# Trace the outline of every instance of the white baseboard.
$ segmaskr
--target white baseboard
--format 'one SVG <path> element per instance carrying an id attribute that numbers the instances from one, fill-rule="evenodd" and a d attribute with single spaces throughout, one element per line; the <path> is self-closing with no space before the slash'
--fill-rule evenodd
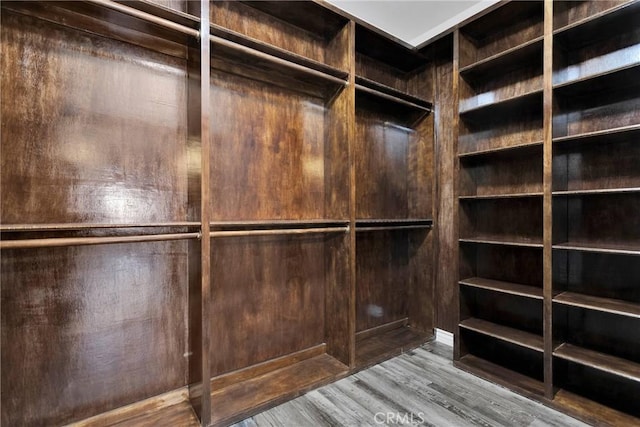
<path id="1" fill-rule="evenodd" d="M 435 328 L 436 336 L 435 341 L 449 346 L 453 347 L 454 343 L 454 334 L 450 332 L 441 329 Z"/>

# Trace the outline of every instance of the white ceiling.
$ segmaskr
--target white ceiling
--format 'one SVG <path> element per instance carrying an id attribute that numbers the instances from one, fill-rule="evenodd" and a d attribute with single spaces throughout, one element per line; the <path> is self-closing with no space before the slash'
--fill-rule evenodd
<path id="1" fill-rule="evenodd" d="M 455 26 L 463 21 L 497 2 L 499 0 L 327 0 L 327 1 L 354 16 L 413 46 L 418 46 Z"/>

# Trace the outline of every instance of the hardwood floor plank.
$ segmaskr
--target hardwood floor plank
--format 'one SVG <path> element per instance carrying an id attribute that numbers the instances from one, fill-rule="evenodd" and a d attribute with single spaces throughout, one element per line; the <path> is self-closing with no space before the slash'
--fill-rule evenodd
<path id="1" fill-rule="evenodd" d="M 326 386 L 244 421 L 235 427 L 371 426 L 384 425 L 411 425 L 410 415 L 414 414 L 413 425 L 445 427 L 454 426 L 511 427 L 515 426 L 538 427 L 546 426 L 565 427 L 583 427 L 585 424 L 566 415 L 454 367 L 452 361 L 452 348 L 439 343 L 428 343 L 416 349 Z M 386 417 L 387 412 L 396 418 L 377 424 L 375 417 Z M 424 413 L 423 419 L 418 418 Z"/>

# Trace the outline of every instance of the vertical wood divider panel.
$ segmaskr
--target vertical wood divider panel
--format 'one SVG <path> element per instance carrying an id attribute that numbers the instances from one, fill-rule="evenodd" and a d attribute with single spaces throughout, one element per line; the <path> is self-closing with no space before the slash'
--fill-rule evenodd
<path id="1" fill-rule="evenodd" d="M 552 289 L 553 285 L 552 264 L 552 219 L 552 178 L 553 158 L 552 121 L 553 89 L 552 85 L 553 71 L 553 0 L 544 0 L 544 17 L 543 68 L 543 159 L 543 287 L 543 323 L 544 345 L 544 385 L 545 397 L 553 399 L 553 339 L 552 316 Z"/>
<path id="2" fill-rule="evenodd" d="M 456 29 L 453 34 L 453 86 L 452 91 L 453 95 L 452 99 L 454 112 L 451 125 L 453 130 L 452 140 L 454 146 L 452 151 L 454 156 L 453 185 L 453 195 L 457 198 L 459 191 L 458 187 L 460 170 L 460 161 L 457 155 L 458 151 L 459 123 L 459 91 L 460 47 L 460 30 Z M 454 331 L 454 360 L 459 360 L 462 355 L 466 354 L 466 351 L 461 345 L 459 322 L 463 319 L 460 319 L 460 309 L 459 286 L 454 283 L 454 300 L 456 303 L 453 308 L 455 312 L 455 317 L 457 320 Z M 459 238 L 459 204 L 456 199 L 453 204 L 452 216 L 453 226 L 453 235 Z M 453 246 L 453 260 L 452 267 L 458 276 L 459 272 L 459 245 L 457 241 Z"/>
<path id="3" fill-rule="evenodd" d="M 355 149 L 356 145 L 355 90 L 356 61 L 355 40 L 355 33 L 356 25 L 354 21 L 350 20 L 348 24 L 349 30 L 349 41 L 348 45 L 349 67 L 348 87 L 346 89 L 349 99 L 350 107 L 348 111 L 348 150 L 349 172 L 349 283 L 350 290 L 349 295 L 350 298 L 348 322 L 349 340 L 349 367 L 354 369 L 356 361 L 356 341 L 355 337 L 356 333 L 356 158 Z"/>
<path id="4" fill-rule="evenodd" d="M 210 85 L 211 76 L 210 63 L 210 5 L 209 0 L 200 0 L 200 17 L 201 21 L 200 36 L 200 68 L 201 78 L 200 82 L 201 94 L 201 208 L 201 305 L 201 346 L 198 350 L 202 352 L 201 363 L 201 397 L 199 416 L 202 426 L 208 426 L 211 422 L 211 416 L 210 357 L 209 352 L 210 330 L 209 311 L 211 307 L 211 283 L 210 279 L 211 269 L 210 248 L 211 244 L 210 231 L 210 144 L 210 98 L 211 94 Z"/>

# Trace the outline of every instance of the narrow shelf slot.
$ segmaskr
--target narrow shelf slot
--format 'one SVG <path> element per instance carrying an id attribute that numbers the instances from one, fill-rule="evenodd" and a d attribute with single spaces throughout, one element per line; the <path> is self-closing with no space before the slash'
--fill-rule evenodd
<path id="1" fill-rule="evenodd" d="M 564 343 L 554 350 L 553 355 L 559 358 L 593 368 L 604 372 L 622 377 L 636 382 L 640 382 L 640 364 L 624 359 L 584 348 L 567 343 Z"/>
<path id="2" fill-rule="evenodd" d="M 459 323 L 460 328 L 466 329 L 523 347 L 540 352 L 544 352 L 543 337 L 527 332 L 475 318 L 468 318 Z"/>
<path id="3" fill-rule="evenodd" d="M 465 286 L 482 289 L 508 294 L 518 296 L 529 298 L 542 300 L 543 296 L 542 289 L 538 287 L 520 284 L 477 277 L 472 277 L 461 280 L 458 284 Z"/>
<path id="4" fill-rule="evenodd" d="M 463 238 L 458 241 L 462 243 L 483 244 L 513 246 L 539 248 L 543 247 L 542 239 L 537 242 L 524 241 L 510 240 L 499 240 L 492 238 L 475 237 L 473 238 Z"/>
<path id="5" fill-rule="evenodd" d="M 572 292 L 563 292 L 553 297 L 553 302 L 564 305 L 605 312 L 618 315 L 640 319 L 640 304 L 630 302 L 616 299 L 598 297 Z"/>
<path id="6" fill-rule="evenodd" d="M 601 243 L 597 242 L 566 242 L 564 243 L 554 244 L 552 249 L 561 250 L 568 250 L 603 253 L 640 256 L 640 246 L 637 245 L 623 244 Z"/>
<path id="7" fill-rule="evenodd" d="M 285 230 L 294 228 L 298 229 L 311 228 L 331 228 L 349 225 L 349 220 L 323 219 L 312 219 L 310 220 L 263 220 L 225 221 L 213 221 L 209 224 L 212 230 L 228 231 L 237 230 L 256 230 L 279 229 Z"/>

